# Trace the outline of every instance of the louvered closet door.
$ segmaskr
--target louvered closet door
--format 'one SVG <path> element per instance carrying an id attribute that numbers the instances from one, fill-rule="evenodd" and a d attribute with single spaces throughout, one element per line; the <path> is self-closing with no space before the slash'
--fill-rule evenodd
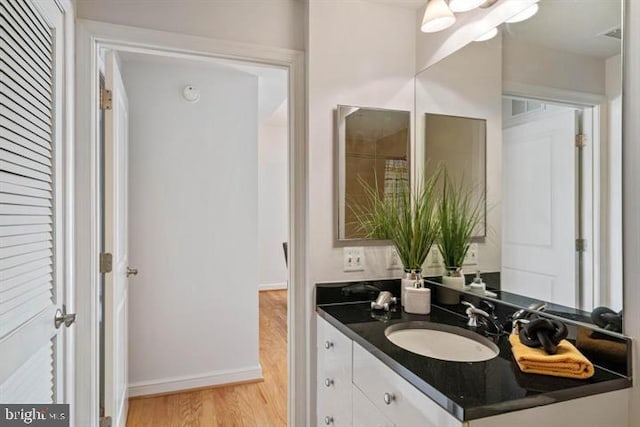
<path id="1" fill-rule="evenodd" d="M 1 0 L 0 5 L 1 19 L 0 63 L 1 67 L 0 100 L 0 403 L 64 403 L 64 343 L 66 328 L 55 329 L 54 324 L 55 311 L 64 303 L 64 274 L 62 164 L 63 91 L 64 53 L 63 13 L 54 0 Z"/>

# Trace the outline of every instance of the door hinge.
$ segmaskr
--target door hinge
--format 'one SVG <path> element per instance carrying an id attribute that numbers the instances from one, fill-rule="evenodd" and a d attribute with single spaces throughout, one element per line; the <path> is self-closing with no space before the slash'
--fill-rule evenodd
<path id="1" fill-rule="evenodd" d="M 112 418 L 109 416 L 105 417 L 100 417 L 99 422 L 99 427 L 111 427 L 112 425 Z"/>
<path id="2" fill-rule="evenodd" d="M 587 243 L 586 239 L 585 239 L 579 238 L 581 239 L 576 239 L 575 243 L 575 247 L 577 252 L 585 252 L 587 249 Z"/>
<path id="3" fill-rule="evenodd" d="M 100 91 L 100 108 L 104 110 L 111 110 L 112 108 L 112 91 L 107 89 L 102 88 Z"/>
<path id="4" fill-rule="evenodd" d="M 575 145 L 577 148 L 581 148 L 585 146 L 586 144 L 586 135 L 582 134 L 577 134 L 575 137 Z"/>
<path id="5" fill-rule="evenodd" d="M 104 274 L 105 273 L 110 273 L 112 270 L 112 258 L 113 258 L 111 253 L 106 253 L 106 252 L 100 254 L 100 262 L 99 260 L 100 266 L 100 273 Z"/>

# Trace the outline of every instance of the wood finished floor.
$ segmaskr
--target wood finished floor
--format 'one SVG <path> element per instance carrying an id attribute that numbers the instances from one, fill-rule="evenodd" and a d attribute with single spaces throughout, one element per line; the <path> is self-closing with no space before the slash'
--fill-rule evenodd
<path id="1" fill-rule="evenodd" d="M 130 400 L 127 427 L 206 427 L 210 426 L 239 427 L 278 427 L 287 425 L 287 291 L 260 291 L 259 303 L 260 307 L 260 358 L 264 378 L 263 382 L 215 388 L 144 398 L 135 398 Z"/>

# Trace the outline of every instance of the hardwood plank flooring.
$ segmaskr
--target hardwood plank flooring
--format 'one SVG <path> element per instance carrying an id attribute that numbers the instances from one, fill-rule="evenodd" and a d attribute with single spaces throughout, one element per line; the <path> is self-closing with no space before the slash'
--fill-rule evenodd
<path id="1" fill-rule="evenodd" d="M 287 290 L 259 292 L 260 344 L 260 360 L 263 371 L 264 381 L 255 383 L 203 389 L 159 396 L 136 398 L 130 399 L 127 427 L 278 427 L 287 426 Z"/>

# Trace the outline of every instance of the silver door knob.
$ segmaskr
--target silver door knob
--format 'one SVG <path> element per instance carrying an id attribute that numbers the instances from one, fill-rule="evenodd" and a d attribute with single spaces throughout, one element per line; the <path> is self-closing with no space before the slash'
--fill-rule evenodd
<path id="1" fill-rule="evenodd" d="M 383 399 L 384 399 L 385 404 L 389 405 L 395 400 L 395 396 L 391 393 L 384 393 Z"/>
<path id="2" fill-rule="evenodd" d="M 329 349 L 335 345 L 330 341 L 325 341 L 324 346 L 324 348 L 328 350 Z"/>
<path id="3" fill-rule="evenodd" d="M 328 378 L 326 378 L 324 383 L 326 387 L 331 387 L 334 383 L 334 381 L 332 379 Z"/>
<path id="4" fill-rule="evenodd" d="M 325 421 L 325 425 L 329 425 L 333 423 L 334 421 L 333 417 L 327 416 L 326 416 L 324 420 Z"/>
<path id="5" fill-rule="evenodd" d="M 54 321 L 55 328 L 58 330 L 63 323 L 67 327 L 71 326 L 75 322 L 76 318 L 76 313 L 66 313 L 66 305 L 63 304 L 62 309 L 57 309 L 55 314 Z"/>
<path id="6" fill-rule="evenodd" d="M 134 275 L 134 276 L 138 274 L 138 269 L 136 268 L 127 267 L 126 276 L 128 277 L 132 275 Z"/>

